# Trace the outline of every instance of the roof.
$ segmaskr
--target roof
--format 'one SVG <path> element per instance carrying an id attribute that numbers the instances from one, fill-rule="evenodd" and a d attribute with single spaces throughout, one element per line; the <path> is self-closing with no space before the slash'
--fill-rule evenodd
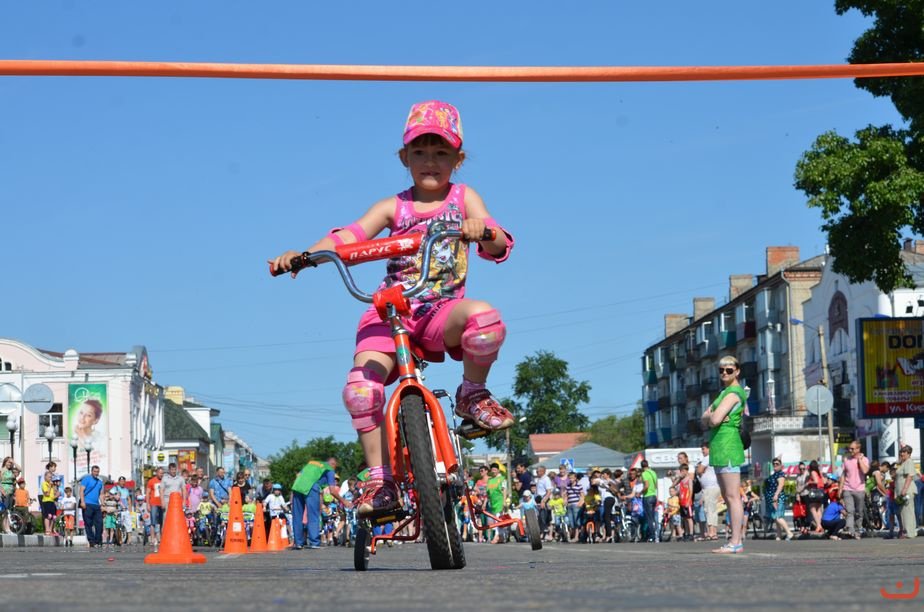
<path id="1" fill-rule="evenodd" d="M 573 432 L 571 433 L 533 434 L 529 435 L 529 446 L 533 454 L 546 453 L 556 453 L 573 447 L 581 443 L 588 435 L 582 432 Z"/>
<path id="2" fill-rule="evenodd" d="M 166 442 L 176 441 L 200 440 L 209 443 L 211 438 L 200 425 L 180 406 L 168 399 L 164 400 L 164 438 Z"/>
<path id="3" fill-rule="evenodd" d="M 900 256 L 904 263 L 907 271 L 912 278 L 916 287 L 924 286 L 924 255 L 912 251 L 902 250 Z"/>
<path id="4" fill-rule="evenodd" d="M 111 351 L 106 353 L 79 353 L 78 369 L 84 369 L 91 368 L 95 369 L 102 368 L 122 368 L 127 367 L 127 356 L 125 352 L 116 353 Z M 64 358 L 65 353 L 43 349 L 36 349 L 40 352 L 46 355 L 60 359 Z"/>
<path id="5" fill-rule="evenodd" d="M 586 470 L 590 468 L 623 468 L 625 464 L 627 455 L 591 442 L 585 442 L 572 448 L 567 449 L 555 455 L 543 459 L 539 464 L 551 467 L 557 467 L 562 459 L 573 460 L 575 470 Z"/>

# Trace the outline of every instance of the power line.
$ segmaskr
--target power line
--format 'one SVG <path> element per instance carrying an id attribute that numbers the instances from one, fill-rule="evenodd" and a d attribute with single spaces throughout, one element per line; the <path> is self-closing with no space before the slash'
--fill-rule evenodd
<path id="1" fill-rule="evenodd" d="M 231 345 L 204 347 L 177 347 L 161 349 L 157 348 L 149 348 L 150 353 L 207 352 L 284 347 L 343 342 L 352 342 L 352 338 L 342 337 L 338 338 L 320 339 L 286 342 L 253 344 L 245 345 Z M 601 304 L 583 306 L 564 310 L 528 315 L 522 317 L 506 318 L 507 322 L 514 322 L 546 317 L 550 317 L 577 312 L 610 307 L 653 300 L 671 296 L 683 294 L 724 285 L 723 283 L 715 283 L 707 285 L 660 294 L 639 297 Z M 538 328 L 534 330 L 524 330 L 517 333 L 527 333 L 547 328 Z M 591 322 L 600 319 L 591 319 L 583 322 Z"/>

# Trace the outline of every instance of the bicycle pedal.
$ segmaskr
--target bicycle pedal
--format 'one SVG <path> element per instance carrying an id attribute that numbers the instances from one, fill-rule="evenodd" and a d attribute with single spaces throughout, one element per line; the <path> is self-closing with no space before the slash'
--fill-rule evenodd
<path id="1" fill-rule="evenodd" d="M 491 432 L 479 426 L 472 420 L 463 420 L 461 424 L 455 428 L 455 433 L 459 436 L 469 440 L 483 437 L 488 435 Z"/>
<path id="2" fill-rule="evenodd" d="M 399 508 L 400 509 L 380 511 L 365 518 L 373 525 L 378 526 L 402 520 L 408 516 L 407 512 Z"/>

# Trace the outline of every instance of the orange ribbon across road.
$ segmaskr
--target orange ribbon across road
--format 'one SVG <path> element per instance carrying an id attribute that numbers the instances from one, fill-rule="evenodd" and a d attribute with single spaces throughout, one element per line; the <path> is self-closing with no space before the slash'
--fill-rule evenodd
<path id="1" fill-rule="evenodd" d="M 483 66 L 409 66 L 331 65 L 205 63 L 169 62 L 35 60 L 0 60 L 0 76 L 77 76 L 231 78 L 311 80 L 390 81 L 531 82 L 624 82 L 770 80 L 846 78 L 903 77 L 924 75 L 924 62 L 867 64 L 774 66 L 671 66 L 633 67 L 579 66 L 575 67 Z"/>

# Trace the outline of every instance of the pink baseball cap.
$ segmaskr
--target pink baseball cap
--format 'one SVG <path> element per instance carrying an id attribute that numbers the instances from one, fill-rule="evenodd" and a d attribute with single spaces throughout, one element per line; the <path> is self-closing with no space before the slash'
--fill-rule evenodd
<path id="1" fill-rule="evenodd" d="M 463 134 L 460 113 L 454 106 L 445 102 L 433 100 L 414 104 L 411 108 L 405 127 L 403 141 L 406 145 L 416 138 L 424 134 L 434 134 L 444 138 L 452 147 L 459 149 L 462 144 Z"/>

